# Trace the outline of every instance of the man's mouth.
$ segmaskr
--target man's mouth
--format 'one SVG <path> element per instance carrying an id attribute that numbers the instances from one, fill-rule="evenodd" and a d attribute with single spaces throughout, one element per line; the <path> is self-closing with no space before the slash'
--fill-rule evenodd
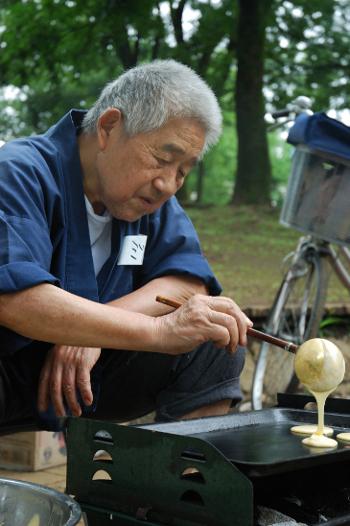
<path id="1" fill-rule="evenodd" d="M 142 200 L 149 204 L 152 204 L 153 200 L 152 202 L 152 199 L 145 197 L 141 197 Z"/>
<path id="2" fill-rule="evenodd" d="M 147 209 L 153 209 L 156 205 L 156 200 L 147 197 L 141 196 L 139 198 L 142 203 L 143 206 Z"/>

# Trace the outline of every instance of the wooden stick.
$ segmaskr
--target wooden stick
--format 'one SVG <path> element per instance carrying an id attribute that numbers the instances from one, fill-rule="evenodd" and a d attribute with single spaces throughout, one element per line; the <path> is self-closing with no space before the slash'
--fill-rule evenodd
<path id="1" fill-rule="evenodd" d="M 270 343 L 287 351 L 292 353 L 296 353 L 298 346 L 292 343 L 265 333 L 263 332 L 249 327 L 247 330 L 247 334 L 260 340 Z M 161 296 L 157 296 L 156 301 L 175 308 L 175 309 L 181 307 L 182 304 L 178 301 L 167 298 Z"/>

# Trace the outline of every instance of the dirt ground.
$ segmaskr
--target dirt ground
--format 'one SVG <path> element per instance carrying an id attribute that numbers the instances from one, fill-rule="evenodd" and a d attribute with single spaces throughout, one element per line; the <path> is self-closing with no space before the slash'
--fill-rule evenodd
<path id="1" fill-rule="evenodd" d="M 283 226 L 279 222 L 279 212 L 275 210 L 269 210 L 253 207 L 227 207 L 211 207 L 204 209 L 196 209 L 192 208 L 187 210 L 197 230 L 204 253 L 216 275 L 223 287 L 223 294 L 234 299 L 242 309 L 250 316 L 261 316 L 261 310 L 270 308 L 287 266 L 283 262 L 285 256 L 293 251 L 301 233 Z M 333 273 L 330 280 L 327 295 L 327 301 L 331 314 L 350 314 L 350 296 Z"/>

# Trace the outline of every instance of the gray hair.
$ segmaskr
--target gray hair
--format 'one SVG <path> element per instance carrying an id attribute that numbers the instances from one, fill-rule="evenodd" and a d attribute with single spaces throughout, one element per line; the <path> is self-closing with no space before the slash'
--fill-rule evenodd
<path id="1" fill-rule="evenodd" d="M 180 117 L 194 118 L 203 125 L 206 132 L 206 137 L 203 152 L 216 143 L 221 133 L 222 119 L 221 111 L 217 100 L 213 92 L 204 80 L 189 67 L 174 60 L 157 60 L 147 64 L 141 65 L 128 70 L 115 80 L 106 85 L 97 101 L 85 116 L 82 125 L 85 132 L 95 133 L 98 119 L 103 112 L 112 107 L 120 109 L 123 115 L 126 134 L 131 136 L 139 133 L 143 133 L 162 127 L 169 119 Z"/>

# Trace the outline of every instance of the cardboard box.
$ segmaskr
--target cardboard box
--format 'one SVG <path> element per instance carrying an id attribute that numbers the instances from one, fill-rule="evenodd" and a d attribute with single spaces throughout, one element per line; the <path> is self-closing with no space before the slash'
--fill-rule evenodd
<path id="1" fill-rule="evenodd" d="M 28 471 L 35 471 L 63 464 L 66 462 L 66 447 L 64 437 L 62 432 L 55 432 L 42 431 L 38 432 L 24 432 L 6 436 L 0 437 L 0 467 L 11 470 Z"/>

